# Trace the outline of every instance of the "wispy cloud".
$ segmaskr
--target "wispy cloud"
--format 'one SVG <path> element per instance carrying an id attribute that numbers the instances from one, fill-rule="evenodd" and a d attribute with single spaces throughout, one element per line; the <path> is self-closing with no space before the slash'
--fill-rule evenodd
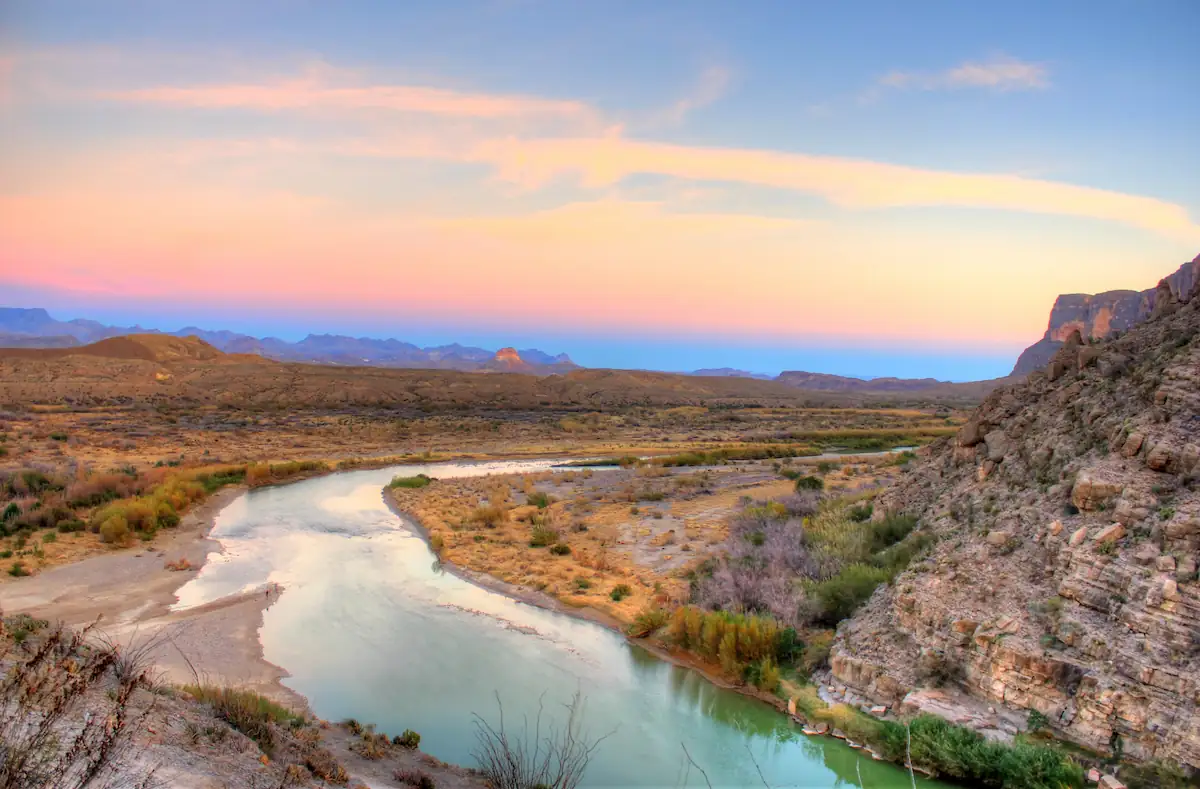
<path id="1" fill-rule="evenodd" d="M 598 115 L 593 108 L 580 101 L 549 99 L 528 95 L 461 91 L 428 86 L 387 84 L 343 85 L 332 84 L 322 77 L 315 77 L 256 84 L 217 84 L 179 87 L 169 86 L 98 92 L 97 97 L 116 101 L 204 108 L 239 108 L 268 111 L 287 110 L 380 110 L 471 118 L 494 119 L 533 117 L 566 119 L 588 122 L 598 121 Z"/>
<path id="2" fill-rule="evenodd" d="M 996 55 L 985 61 L 968 61 L 941 72 L 892 71 L 880 78 L 876 85 L 881 88 L 927 90 L 950 90 L 976 88 L 1004 92 L 1040 90 L 1050 86 L 1049 71 L 1044 65 L 1020 60 L 1006 55 Z"/>
<path id="3" fill-rule="evenodd" d="M 732 79 L 732 72 L 724 66 L 711 66 L 703 71 L 696 83 L 687 94 L 652 117 L 650 126 L 672 126 L 682 124 L 690 113 L 715 103 L 726 94 Z"/>
<path id="4" fill-rule="evenodd" d="M 1172 236 L 1200 241 L 1200 227 L 1192 222 L 1184 206 L 1149 197 L 1012 175 L 947 172 L 864 160 L 750 149 L 709 148 L 640 141 L 614 136 L 590 139 L 507 140 L 484 143 L 470 155 L 475 159 L 493 163 L 502 177 L 534 188 L 564 176 L 577 175 L 585 187 L 606 187 L 634 174 L 658 174 L 693 180 L 744 183 L 816 194 L 839 206 L 852 209 L 922 206 L 959 206 L 1075 216 L 1128 224 Z"/>

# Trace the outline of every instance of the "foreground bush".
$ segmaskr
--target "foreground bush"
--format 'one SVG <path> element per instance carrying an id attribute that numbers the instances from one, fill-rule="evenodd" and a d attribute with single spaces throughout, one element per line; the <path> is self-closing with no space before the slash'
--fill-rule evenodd
<path id="1" fill-rule="evenodd" d="M 276 741 L 273 725 L 295 727 L 303 724 L 305 719 L 282 706 L 252 691 L 206 685 L 187 685 L 183 689 L 198 700 L 209 705 L 217 717 L 256 742 L 263 751 L 269 755 L 273 752 Z"/>
<path id="2" fill-rule="evenodd" d="M 120 650 L 95 638 L 90 628 L 74 631 L 25 616 L 6 618 L 0 626 L 1 651 L 6 663 L 0 680 L 0 789 L 78 789 L 83 787 L 150 786 L 152 776 L 134 758 L 135 734 L 142 729 L 155 709 L 156 695 L 134 704 L 134 693 L 150 683 L 148 650 L 135 647 Z"/>

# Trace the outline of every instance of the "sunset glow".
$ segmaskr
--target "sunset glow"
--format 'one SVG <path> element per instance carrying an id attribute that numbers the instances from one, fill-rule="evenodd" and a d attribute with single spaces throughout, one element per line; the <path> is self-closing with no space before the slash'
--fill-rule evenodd
<path id="1" fill-rule="evenodd" d="M 930 47 L 938 21 L 909 41 L 892 40 L 885 20 L 854 16 L 863 28 L 811 51 L 795 51 L 786 30 L 846 30 L 848 12 L 797 7 L 785 20 L 753 15 L 730 28 L 731 8 L 678 6 L 664 13 L 693 35 L 649 40 L 636 22 L 642 6 L 592 8 L 568 19 L 532 5 L 484 3 L 473 13 L 410 9 L 352 13 L 331 27 L 317 8 L 266 2 L 273 12 L 121 3 L 86 37 L 54 11 L 72 4 L 17 2 L 0 11 L 0 285 L 7 306 L 47 306 L 67 317 L 127 313 L 129 323 L 176 315 L 175 323 L 231 328 L 230 312 L 267 310 L 253 319 L 281 337 L 330 330 L 399 337 L 528 337 L 589 365 L 622 362 L 585 351 L 599 338 L 645 346 L 627 365 L 670 367 L 678 344 L 770 345 L 787 368 L 787 349 L 856 347 L 994 360 L 995 375 L 1043 331 L 1050 305 L 1058 293 L 1147 287 L 1200 250 L 1200 196 L 1194 178 L 1200 154 L 1180 130 L 1196 128 L 1200 106 L 1177 104 L 1169 115 L 1135 118 L 1144 80 L 1183 80 L 1200 65 L 1181 31 L 1198 18 L 1188 4 L 1139 19 L 1148 40 L 1111 61 L 1103 43 L 1123 28 L 1116 5 L 1081 20 L 1065 14 L 1051 37 L 1026 36 L 1015 22 L 967 25 L 951 46 Z M 246 43 L 266 26 L 278 33 L 267 48 Z M 602 69 L 606 51 L 622 51 L 623 62 Z M 586 33 L 594 43 L 563 48 Z"/>

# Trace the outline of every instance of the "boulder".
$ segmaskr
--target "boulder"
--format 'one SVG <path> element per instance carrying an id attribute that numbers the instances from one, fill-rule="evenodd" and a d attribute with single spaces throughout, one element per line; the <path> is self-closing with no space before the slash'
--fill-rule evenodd
<path id="1" fill-rule="evenodd" d="M 1011 532 L 1003 530 L 990 531 L 986 538 L 987 543 L 996 547 L 1001 547 L 1007 544 L 1013 536 Z"/>
<path id="2" fill-rule="evenodd" d="M 1164 534 L 1168 540 L 1180 540 L 1200 534 L 1200 519 L 1191 518 L 1193 519 L 1184 519 L 1172 520 L 1165 525 Z"/>
<path id="3" fill-rule="evenodd" d="M 1126 533 L 1125 527 L 1119 523 L 1114 523 L 1098 532 L 1093 539 L 1097 544 L 1109 542 L 1114 542 L 1124 537 Z"/>
<path id="4" fill-rule="evenodd" d="M 972 447 L 984 440 L 984 436 L 987 431 L 987 425 L 976 420 L 970 420 L 961 427 L 958 433 L 957 440 L 960 447 Z"/>
<path id="5" fill-rule="evenodd" d="M 1070 546 L 1074 547 L 1083 543 L 1087 536 L 1087 527 L 1081 527 L 1073 533 L 1068 542 Z"/>
<path id="6" fill-rule="evenodd" d="M 1114 776 L 1113 775 L 1105 774 L 1100 778 L 1099 783 L 1100 789 L 1126 789 L 1126 785 Z"/>
<path id="7" fill-rule="evenodd" d="M 1141 449 L 1145 441 L 1145 435 L 1140 432 L 1132 432 L 1125 440 L 1121 448 L 1121 454 L 1129 459 L 1136 456 Z"/>
<path id="8" fill-rule="evenodd" d="M 1179 462 L 1183 448 L 1167 440 L 1161 440 L 1152 446 L 1146 455 L 1146 466 L 1152 470 L 1163 472 L 1176 472 L 1179 468 Z"/>
<path id="9" fill-rule="evenodd" d="M 1049 529 L 1049 533 L 1054 536 L 1058 535 L 1062 532 L 1063 528 L 1061 521 L 1055 520 L 1050 524 Z"/>
<path id="10" fill-rule="evenodd" d="M 1073 504 L 1082 511 L 1094 511 L 1106 506 L 1112 499 L 1121 494 L 1124 488 L 1124 483 L 1110 474 L 1106 474 L 1096 469 L 1086 469 L 1078 473 L 1072 489 L 1071 498 Z"/>
<path id="11" fill-rule="evenodd" d="M 1169 555 L 1159 555 L 1155 562 L 1155 566 L 1158 571 L 1163 572 L 1174 573 L 1176 569 L 1176 562 L 1175 558 Z"/>
<path id="12" fill-rule="evenodd" d="M 994 462 L 998 462 L 1002 461 L 1009 451 L 1011 443 L 1006 434 L 1000 430 L 994 430 L 987 433 L 983 440 L 987 446 L 987 460 Z"/>
<path id="13" fill-rule="evenodd" d="M 1177 581 L 1184 582 L 1190 581 L 1196 575 L 1197 569 L 1197 563 L 1194 557 L 1190 556 L 1184 556 L 1178 560 L 1176 570 L 1176 577 Z"/>

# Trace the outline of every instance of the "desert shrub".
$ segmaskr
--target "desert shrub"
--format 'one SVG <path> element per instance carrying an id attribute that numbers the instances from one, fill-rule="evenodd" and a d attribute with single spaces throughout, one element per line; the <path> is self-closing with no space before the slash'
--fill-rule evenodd
<path id="1" fill-rule="evenodd" d="M 808 491 L 819 491 L 824 489 L 824 482 L 820 477 L 814 476 L 798 477 L 795 481 L 795 489 L 797 492 Z"/>
<path id="2" fill-rule="evenodd" d="M 632 591 L 629 585 L 625 584 L 618 584 L 610 591 L 610 598 L 615 602 L 619 602 L 630 595 Z"/>
<path id="3" fill-rule="evenodd" d="M 528 494 L 526 498 L 528 504 L 538 507 L 540 509 L 546 509 L 554 500 L 554 498 L 543 492 L 536 491 Z"/>
<path id="4" fill-rule="evenodd" d="M 120 545 L 127 543 L 132 535 L 127 522 L 122 515 L 112 515 L 100 523 L 98 530 L 102 541 L 109 544 Z"/>
<path id="5" fill-rule="evenodd" d="M 1048 727 L 1049 723 L 1047 716 L 1037 710 L 1030 710 L 1028 714 L 1027 723 L 1028 730 L 1031 732 L 1036 732 Z"/>
<path id="6" fill-rule="evenodd" d="M 428 774 L 418 769 L 412 768 L 396 769 L 393 774 L 393 778 L 398 782 L 414 789 L 435 789 L 435 782 Z"/>
<path id="7" fill-rule="evenodd" d="M 186 685 L 183 689 L 199 701 L 208 705 L 216 717 L 255 741 L 266 754 L 271 755 L 276 743 L 274 725 L 292 727 L 303 723 L 303 717 L 257 693 L 251 691 L 211 685 Z"/>
<path id="8" fill-rule="evenodd" d="M 531 547 L 544 547 L 556 544 L 560 536 L 559 532 L 553 528 L 543 524 L 533 525 L 531 531 L 531 535 L 529 543 Z"/>
<path id="9" fill-rule="evenodd" d="M 490 528 L 494 528 L 507 520 L 508 516 L 508 511 L 503 507 L 496 505 L 479 506 L 471 513 L 470 520 L 473 522 Z"/>
<path id="10" fill-rule="evenodd" d="M 807 589 L 809 597 L 816 605 L 816 619 L 827 624 L 834 624 L 848 617 L 871 596 L 877 587 L 890 579 L 891 574 L 887 569 L 856 563 L 844 568 L 831 578 L 810 584 Z"/>
<path id="11" fill-rule="evenodd" d="M 0 522 L 7 522 L 16 518 L 21 515 L 21 507 L 14 502 L 10 502 L 0 514 Z"/>
<path id="12" fill-rule="evenodd" d="M 51 543 L 56 542 L 57 538 L 57 532 L 48 532 L 42 535 L 42 539 L 43 543 Z"/>
<path id="13" fill-rule="evenodd" d="M 472 754 L 486 784 L 494 789 L 576 789 L 586 773 L 592 755 L 609 735 L 593 739 L 585 730 L 583 724 L 583 697 L 577 692 L 570 703 L 565 705 L 566 721 L 557 725 L 543 720 L 544 705 L 540 702 L 538 712 L 531 722 L 527 717 L 516 727 L 507 729 L 503 707 L 497 695 L 500 716 L 495 727 L 479 715 L 474 713 L 477 745 Z"/>
<path id="14" fill-rule="evenodd" d="M 744 665 L 742 669 L 742 678 L 744 683 L 768 692 L 773 692 L 779 687 L 780 679 L 780 669 L 773 659 L 769 656 L 760 660 Z"/>
<path id="15" fill-rule="evenodd" d="M 25 617 L 6 618 L 2 631 L 16 642 L 32 641 L 33 648 L 11 649 L 11 644 L 4 644 L 6 659 L 0 678 L 0 740 L 3 744 L 0 786 L 6 789 L 40 789 L 48 787 L 152 786 L 152 770 L 138 765 L 136 739 L 157 707 L 155 695 L 146 702 L 133 702 L 134 693 L 149 682 L 149 664 L 143 658 L 146 651 L 134 646 L 126 652 L 128 659 L 122 660 L 116 650 L 91 638 L 91 628 L 73 632 L 60 625 L 50 630 L 45 622 Z"/>
<path id="16" fill-rule="evenodd" d="M 342 726 L 346 728 L 349 732 L 355 736 L 361 736 L 364 730 L 363 726 L 354 718 L 348 718 L 342 721 Z"/>
<path id="17" fill-rule="evenodd" d="M 629 627 L 627 631 L 632 638 L 643 638 L 647 637 L 666 625 L 669 617 L 664 609 L 655 607 L 645 609 L 636 615 L 634 621 Z"/>
<path id="18" fill-rule="evenodd" d="M 10 549 L 6 549 L 1 551 L 0 552 L 0 559 L 7 559 L 13 557 L 13 551 Z"/>
<path id="19" fill-rule="evenodd" d="M 585 590 L 589 589 L 592 585 L 591 580 L 581 577 L 577 577 L 574 581 L 575 587 L 579 590 Z"/>
<path id="20" fill-rule="evenodd" d="M 390 488 L 420 489 L 427 486 L 432 482 L 432 478 L 424 474 L 417 474 L 419 475 L 408 477 L 404 477 L 396 476 L 389 484 Z"/>
<path id="21" fill-rule="evenodd" d="M 852 506 L 847 511 L 847 516 L 852 522 L 861 523 L 869 521 L 873 513 L 873 505 L 870 501 L 865 503 Z"/>
<path id="22" fill-rule="evenodd" d="M 410 729 L 406 729 L 401 735 L 396 736 L 393 740 L 393 744 L 410 749 L 414 749 L 418 748 L 421 740 L 420 734 Z"/>
<path id="23" fill-rule="evenodd" d="M 22 561 L 19 560 L 12 563 L 8 570 L 8 574 L 13 577 L 24 577 L 30 575 L 30 573 L 25 567 Z"/>
<path id="24" fill-rule="evenodd" d="M 83 531 L 87 526 L 83 521 L 76 519 L 68 519 L 58 522 L 56 529 L 61 533 L 67 533 Z"/>
<path id="25" fill-rule="evenodd" d="M 550 547 L 550 552 L 555 555 L 560 556 L 570 555 L 571 549 L 569 545 L 563 542 L 558 542 Z"/>

